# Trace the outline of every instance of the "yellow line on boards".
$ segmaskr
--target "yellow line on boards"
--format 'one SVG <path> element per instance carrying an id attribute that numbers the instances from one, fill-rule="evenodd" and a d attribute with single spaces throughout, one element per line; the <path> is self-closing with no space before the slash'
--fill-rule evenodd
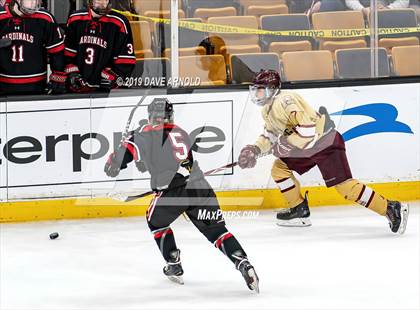
<path id="1" fill-rule="evenodd" d="M 107 198 L 52 200 L 24 201 L 16 202 L 0 203 L 0 223 L 47 220 L 97 218 L 139 216 L 145 215 L 148 206 L 152 197 L 150 196 L 128 203 L 124 203 Z M 246 190 L 218 192 L 217 194 L 219 202 L 223 210 L 229 211 L 285 208 L 286 204 L 278 189 L 262 189 L 260 190 Z M 420 181 L 402 182 L 369 184 L 374 190 L 390 199 L 405 201 L 420 200 Z M 311 207 L 336 205 L 351 204 L 350 202 L 346 201 L 332 188 L 327 188 L 323 186 L 302 188 L 303 191 L 309 190 L 309 203 Z"/>

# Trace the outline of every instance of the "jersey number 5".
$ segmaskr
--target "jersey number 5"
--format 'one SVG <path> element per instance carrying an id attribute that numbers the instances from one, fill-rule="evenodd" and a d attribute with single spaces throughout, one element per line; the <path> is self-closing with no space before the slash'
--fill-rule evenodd
<path id="1" fill-rule="evenodd" d="M 170 132 L 169 135 L 172 144 L 175 150 L 174 154 L 177 159 L 181 161 L 187 159 L 188 155 L 188 151 L 187 147 L 184 142 L 180 141 L 182 137 L 182 134 L 178 132 Z"/>

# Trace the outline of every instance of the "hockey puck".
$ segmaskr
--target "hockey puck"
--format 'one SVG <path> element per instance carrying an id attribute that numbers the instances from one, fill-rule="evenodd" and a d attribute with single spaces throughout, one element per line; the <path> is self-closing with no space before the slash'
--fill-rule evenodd
<path id="1" fill-rule="evenodd" d="M 54 232 L 50 234 L 49 237 L 51 240 L 55 239 L 59 237 L 59 234 L 56 232 Z"/>

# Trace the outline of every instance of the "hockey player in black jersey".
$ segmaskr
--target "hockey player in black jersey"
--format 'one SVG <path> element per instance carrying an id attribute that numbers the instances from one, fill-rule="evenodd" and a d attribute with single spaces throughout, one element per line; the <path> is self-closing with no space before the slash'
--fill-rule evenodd
<path id="1" fill-rule="evenodd" d="M 90 0 L 88 3 L 88 8 L 77 11 L 70 15 L 67 23 L 66 42 L 65 40 L 66 72 L 68 75 L 68 86 L 71 91 L 76 92 L 88 92 L 96 89 L 109 90 L 118 86 L 117 79 L 129 77 L 136 63 L 134 52 L 132 33 L 127 19 L 122 15 L 111 10 L 111 5 L 110 0 Z"/>
<path id="2" fill-rule="evenodd" d="M 65 92 L 65 84 L 66 76 L 64 72 L 65 61 L 64 58 L 64 35 L 58 26 L 52 14 L 45 10 L 40 8 L 40 0 L 13 0 L 1 10 L 0 8 L 0 38 L 8 38 L 13 42 L 9 47 L 0 49 L 0 93 L 43 93 L 47 87 L 48 93 L 61 93 Z M 51 72 L 47 86 L 47 60 L 48 56 L 50 61 Z"/>
<path id="3" fill-rule="evenodd" d="M 174 221 L 184 212 L 201 233 L 230 259 L 241 273 L 250 289 L 259 292 L 258 277 L 245 252 L 237 240 L 226 228 L 224 219 L 219 209 L 219 205 L 214 191 L 205 179 L 197 161 L 194 161 L 191 149 L 192 144 L 188 134 L 182 129 L 173 123 L 173 105 L 164 98 L 154 99 L 148 107 L 149 119 L 147 124 L 133 131 L 117 150 L 110 155 L 104 169 L 106 174 L 111 177 L 116 177 L 121 169 L 125 169 L 130 162 L 134 161 L 138 169 L 142 172 L 148 170 L 151 176 L 151 187 L 156 193 L 147 211 L 147 222 L 157 244 L 167 264 L 163 271 L 172 281 L 183 284 L 182 276 L 183 271 L 180 259 L 180 250 L 177 248 L 173 232 L 169 225 Z M 214 219 L 200 219 L 199 214 L 217 214 Z"/>

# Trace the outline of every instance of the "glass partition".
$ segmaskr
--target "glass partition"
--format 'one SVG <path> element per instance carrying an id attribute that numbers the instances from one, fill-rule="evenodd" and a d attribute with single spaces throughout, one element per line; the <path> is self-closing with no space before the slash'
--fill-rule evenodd
<path id="1" fill-rule="evenodd" d="M 337 0 L 333 1 L 287 0 L 179 0 L 177 13 L 179 20 L 177 31 L 171 31 L 171 0 L 134 0 L 133 5 L 136 16 L 131 17 L 138 66 L 133 76 L 142 78 L 142 87 L 158 86 L 163 87 L 173 86 L 173 78 L 178 78 L 182 87 L 233 85 L 250 83 L 254 74 L 264 68 L 279 71 L 284 82 L 323 81 L 415 75 L 419 75 L 415 60 L 419 55 L 419 28 L 415 5 L 410 7 L 408 1 L 377 0 Z M 171 42 L 178 37 L 178 72 L 171 72 Z"/>

